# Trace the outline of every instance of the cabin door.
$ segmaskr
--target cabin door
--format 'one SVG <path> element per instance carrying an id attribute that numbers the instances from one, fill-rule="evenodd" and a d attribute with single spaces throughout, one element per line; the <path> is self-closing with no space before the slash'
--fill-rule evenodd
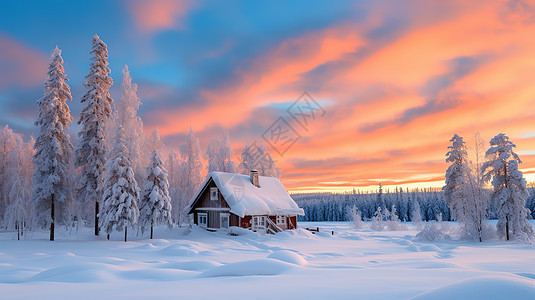
<path id="1" fill-rule="evenodd" d="M 220 228 L 223 229 L 228 229 L 229 227 L 229 214 L 227 213 L 220 213 Z"/>
<path id="2" fill-rule="evenodd" d="M 266 216 L 253 216 L 253 231 L 266 234 Z"/>

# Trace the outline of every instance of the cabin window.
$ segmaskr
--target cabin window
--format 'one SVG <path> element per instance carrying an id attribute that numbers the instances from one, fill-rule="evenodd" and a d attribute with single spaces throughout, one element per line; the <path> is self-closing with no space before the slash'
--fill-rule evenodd
<path id="1" fill-rule="evenodd" d="M 217 187 L 211 187 L 210 190 L 210 200 L 214 200 L 212 201 L 218 200 L 218 191 Z"/>
<path id="2" fill-rule="evenodd" d="M 276 224 L 279 225 L 285 225 L 286 223 L 286 216 L 276 216 Z"/>
<path id="3" fill-rule="evenodd" d="M 196 220 L 199 222 L 197 222 L 200 227 L 206 228 L 207 226 L 207 213 L 198 213 L 197 216 L 198 219 Z"/>

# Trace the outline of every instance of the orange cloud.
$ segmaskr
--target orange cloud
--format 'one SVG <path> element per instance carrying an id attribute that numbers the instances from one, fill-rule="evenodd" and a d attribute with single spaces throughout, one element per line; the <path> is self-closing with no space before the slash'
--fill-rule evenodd
<path id="1" fill-rule="evenodd" d="M 13 85 L 17 85 L 27 87 L 38 85 L 43 83 L 46 77 L 47 65 L 48 57 L 40 52 L 30 48 L 14 40 L 7 36 L 0 34 L 0 88 Z"/>
<path id="2" fill-rule="evenodd" d="M 185 25 L 184 20 L 185 15 L 194 7 L 194 1 L 188 0 L 153 0 L 149 1 L 143 0 L 129 0 L 127 4 L 130 11 L 139 30 L 144 33 L 151 33 L 157 31 L 168 29 L 183 29 Z"/>
<path id="3" fill-rule="evenodd" d="M 380 181 L 386 186 L 441 186 L 447 166 L 444 160 L 451 136 L 456 132 L 470 141 L 477 130 L 486 141 L 501 132 L 508 134 L 520 151 L 535 151 L 535 139 L 522 138 L 525 134 L 535 132 L 535 112 L 531 109 L 535 104 L 535 87 L 532 74 L 535 69 L 535 22 L 529 22 L 525 12 L 512 12 L 500 2 L 483 5 L 454 1 L 445 9 L 448 17 L 414 16 L 416 20 L 402 32 L 376 47 L 366 33 L 371 25 L 340 24 L 285 41 L 235 71 L 240 79 L 238 83 L 215 90 L 203 90 L 201 99 L 192 106 L 172 111 L 154 113 L 162 123 L 159 127 L 162 134 L 178 134 L 193 125 L 194 129 L 202 131 L 216 125 L 233 129 L 243 122 L 256 122 L 267 127 L 272 121 L 268 117 L 251 119 L 254 110 L 273 104 L 285 105 L 300 95 L 303 89 L 313 87 L 312 95 L 325 106 L 326 115 L 312 123 L 301 140 L 282 156 L 274 155 L 283 172 L 283 182 L 292 191 L 349 189 L 353 187 L 374 188 Z M 232 136 L 237 159 L 243 145 L 250 141 L 239 140 L 239 136 Z M 534 156 L 527 156 L 521 168 L 535 169 Z M 329 66 L 319 79 L 307 76 L 322 66 Z M 380 23 L 380 18 L 371 16 L 370 20 Z"/>

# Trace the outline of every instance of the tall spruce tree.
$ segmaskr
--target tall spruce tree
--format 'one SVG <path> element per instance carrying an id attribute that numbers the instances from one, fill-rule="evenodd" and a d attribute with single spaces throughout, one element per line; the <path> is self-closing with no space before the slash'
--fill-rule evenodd
<path id="1" fill-rule="evenodd" d="M 533 240 L 533 228 L 527 219 L 528 211 L 525 206 L 526 200 L 529 195 L 526 189 L 526 181 L 523 177 L 522 172 L 518 170 L 518 164 L 522 162 L 519 157 L 513 150 L 516 146 L 505 134 L 501 133 L 491 139 L 489 148 L 486 153 L 488 161 L 484 163 L 482 169 L 484 173 L 483 178 L 485 182 L 492 181 L 494 188 L 492 199 L 497 210 L 498 219 L 497 226 L 498 234 L 508 240 L 510 240 L 511 236 L 529 241 Z"/>
<path id="2" fill-rule="evenodd" d="M 95 235 L 99 234 L 98 222 L 99 202 L 102 197 L 102 190 L 101 192 L 104 168 L 106 161 L 105 126 L 111 112 L 111 105 L 113 101 L 110 95 L 109 90 L 113 83 L 113 79 L 109 76 L 110 70 L 108 67 L 108 53 L 106 44 L 96 34 L 91 38 L 92 46 L 90 53 L 92 55 L 89 72 L 84 83 L 87 91 L 80 100 L 86 105 L 82 110 L 78 123 L 83 126 L 78 134 L 79 140 L 76 151 L 76 166 L 81 167 L 81 173 L 79 177 L 78 190 L 78 197 L 82 207 L 86 210 L 94 204 L 95 212 L 95 217 L 94 221 L 95 229 Z"/>
<path id="3" fill-rule="evenodd" d="M 56 203 L 60 204 L 65 202 L 69 192 L 67 170 L 72 160 L 73 147 L 70 141 L 70 137 L 65 131 L 73 120 L 66 100 L 72 100 L 70 89 L 66 82 L 68 81 L 65 74 L 60 50 L 57 46 L 52 52 L 51 59 L 44 88 L 44 96 L 37 101 L 38 109 L 38 118 L 35 123 L 39 128 L 39 133 L 34 146 L 36 152 L 33 158 L 35 166 L 33 191 L 34 195 L 32 201 L 36 204 L 42 223 L 50 223 L 50 240 L 54 241 L 54 232 Z M 43 213 L 49 214 L 50 219 L 44 217 Z"/>
<path id="4" fill-rule="evenodd" d="M 124 240 L 127 241 L 127 227 L 137 223 L 139 215 L 138 204 L 140 196 L 140 190 L 134 176 L 133 169 L 127 156 L 127 152 L 124 129 L 119 125 L 115 139 L 114 147 L 109 154 L 109 159 L 106 163 L 106 168 L 102 199 L 101 224 L 108 234 L 108 240 L 110 234 L 114 228 L 118 231 L 124 230 Z"/>
<path id="5" fill-rule="evenodd" d="M 169 196 L 169 191 L 168 174 L 157 151 L 154 151 L 151 158 L 151 162 L 147 170 L 147 174 L 141 197 L 140 206 L 140 223 L 142 232 L 146 231 L 146 227 L 150 227 L 150 238 L 153 239 L 153 229 L 154 225 L 166 224 L 170 228 L 172 228 L 171 203 L 171 199 Z"/>

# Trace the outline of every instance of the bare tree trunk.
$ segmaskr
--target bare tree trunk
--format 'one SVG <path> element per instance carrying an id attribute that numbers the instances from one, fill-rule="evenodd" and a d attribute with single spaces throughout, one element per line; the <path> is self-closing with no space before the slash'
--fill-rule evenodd
<path id="1" fill-rule="evenodd" d="M 506 217 L 506 223 L 505 225 L 506 229 L 505 227 L 506 233 L 506 239 L 508 242 L 509 238 L 509 219 L 507 214 Z"/>
<path id="2" fill-rule="evenodd" d="M 98 216 L 99 210 L 99 203 L 97 200 L 95 203 L 95 236 L 98 236 L 99 234 L 99 220 Z"/>
<path id="3" fill-rule="evenodd" d="M 55 209 L 54 194 L 52 194 L 51 205 L 51 217 L 50 234 L 50 241 L 54 241 L 54 229 L 55 213 L 54 211 Z"/>
<path id="4" fill-rule="evenodd" d="M 107 236 L 107 240 L 110 240 L 110 234 L 108 232 Z"/>
<path id="5" fill-rule="evenodd" d="M 127 226 L 125 226 L 125 237 L 124 241 L 127 242 Z"/>
<path id="6" fill-rule="evenodd" d="M 19 222 L 17 220 L 16 224 L 18 237 L 18 240 L 20 240 L 20 230 L 21 232 L 20 226 L 21 226 Z"/>
<path id="7" fill-rule="evenodd" d="M 151 228 L 150 235 L 150 239 L 153 239 L 153 225 L 154 223 L 152 219 L 151 220 Z"/>

